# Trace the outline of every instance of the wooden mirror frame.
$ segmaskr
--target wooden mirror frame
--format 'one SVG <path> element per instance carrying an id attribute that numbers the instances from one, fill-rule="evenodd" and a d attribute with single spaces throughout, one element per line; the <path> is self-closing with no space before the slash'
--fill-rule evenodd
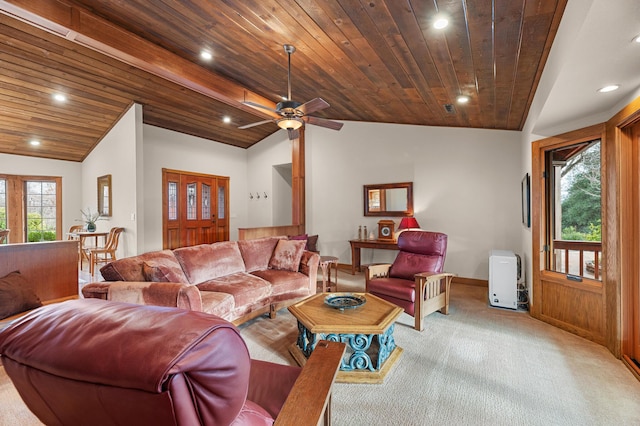
<path id="1" fill-rule="evenodd" d="M 98 211 L 100 215 L 104 217 L 108 217 L 112 216 L 112 191 L 111 174 L 103 176 L 97 178 L 97 185 Z M 106 191 L 106 201 L 105 198 L 105 189 Z"/>
<path id="2" fill-rule="evenodd" d="M 364 216 L 394 216 L 398 217 L 413 216 L 413 182 L 403 182 L 401 183 L 380 184 L 368 185 L 364 185 L 363 199 L 364 209 Z M 390 189 L 406 189 L 407 191 L 406 210 L 386 210 L 386 208 L 382 208 L 379 210 L 373 210 L 369 203 L 370 191 L 380 191 L 387 190 Z"/>

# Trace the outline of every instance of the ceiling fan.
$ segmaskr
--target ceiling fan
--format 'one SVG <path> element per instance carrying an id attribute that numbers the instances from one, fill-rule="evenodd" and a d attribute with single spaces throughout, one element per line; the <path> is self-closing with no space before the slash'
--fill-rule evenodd
<path id="1" fill-rule="evenodd" d="M 278 114 L 280 117 L 253 123 L 239 127 L 239 129 L 244 129 L 272 122 L 275 122 L 279 127 L 288 131 L 289 139 L 296 139 L 299 135 L 299 128 L 306 123 L 323 127 L 335 130 L 340 130 L 344 124 L 335 121 L 307 115 L 330 106 L 327 102 L 320 98 L 313 99 L 303 104 L 291 99 L 291 56 L 296 50 L 294 46 L 286 43 L 283 47 L 288 56 L 288 94 L 287 99 L 277 104 L 275 109 L 263 105 L 248 101 L 244 101 L 243 104 L 257 108 L 260 108 Z"/>

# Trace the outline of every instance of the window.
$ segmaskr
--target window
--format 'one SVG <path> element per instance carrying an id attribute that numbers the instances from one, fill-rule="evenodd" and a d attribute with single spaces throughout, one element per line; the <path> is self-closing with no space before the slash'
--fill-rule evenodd
<path id="1" fill-rule="evenodd" d="M 5 227 L 11 230 L 11 239 L 13 243 L 24 242 L 51 241 L 61 239 L 62 231 L 62 219 L 61 215 L 62 209 L 61 195 L 62 181 L 60 177 L 0 175 L 0 228 Z"/>
<path id="2" fill-rule="evenodd" d="M 25 181 L 27 237 L 27 242 L 48 241 L 56 240 L 56 222 L 57 211 L 56 206 L 56 183 L 48 181 Z"/>
<path id="3" fill-rule="evenodd" d="M 546 168 L 545 172 L 547 188 L 547 242 L 545 248 L 548 254 L 546 258 L 546 269 L 565 274 L 577 280 L 584 278 L 600 280 L 602 275 L 601 266 L 601 171 L 600 140 L 596 139 L 546 151 Z"/>

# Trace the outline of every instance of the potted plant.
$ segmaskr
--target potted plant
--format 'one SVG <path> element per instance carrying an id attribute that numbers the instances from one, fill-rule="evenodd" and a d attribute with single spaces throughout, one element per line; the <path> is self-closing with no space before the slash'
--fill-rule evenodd
<path id="1" fill-rule="evenodd" d="M 96 228 L 96 221 L 105 219 L 97 212 L 92 212 L 90 208 L 87 208 L 86 212 L 81 209 L 82 218 L 82 222 L 84 222 L 86 230 L 89 232 L 95 232 Z"/>

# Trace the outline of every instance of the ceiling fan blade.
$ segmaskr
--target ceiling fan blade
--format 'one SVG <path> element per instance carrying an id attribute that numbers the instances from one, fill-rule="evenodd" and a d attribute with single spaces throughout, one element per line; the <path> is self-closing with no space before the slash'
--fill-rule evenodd
<path id="1" fill-rule="evenodd" d="M 238 129 L 245 129 L 260 125 L 272 122 L 274 121 L 270 119 L 269 120 L 265 120 L 261 121 L 238 127 Z"/>
<path id="2" fill-rule="evenodd" d="M 302 119 L 310 124 L 319 126 L 335 130 L 339 130 L 343 127 L 343 123 L 338 122 L 322 118 L 310 116 L 304 116 Z"/>
<path id="3" fill-rule="evenodd" d="M 327 108 L 330 106 L 327 102 L 320 98 L 315 98 L 305 103 L 297 108 L 299 110 L 305 114 L 309 114 L 319 110 Z"/>
<path id="4" fill-rule="evenodd" d="M 288 131 L 288 135 L 290 140 L 293 140 L 299 138 L 299 130 L 297 129 L 287 129 Z"/>
<path id="5" fill-rule="evenodd" d="M 269 107 L 253 102 L 249 101 L 243 101 L 242 104 L 247 105 L 252 107 L 266 110 L 272 112 L 278 113 L 278 111 Z"/>

